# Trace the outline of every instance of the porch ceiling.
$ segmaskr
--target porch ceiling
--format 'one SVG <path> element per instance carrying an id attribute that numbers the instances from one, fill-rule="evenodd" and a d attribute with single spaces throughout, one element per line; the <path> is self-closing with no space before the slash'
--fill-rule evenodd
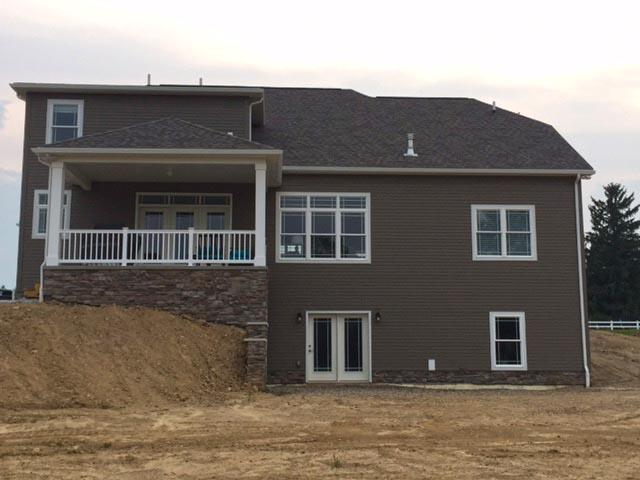
<path id="1" fill-rule="evenodd" d="M 89 190 L 93 181 L 116 182 L 180 182 L 253 183 L 255 179 L 255 168 L 260 163 L 266 166 L 266 186 L 280 186 L 282 178 L 282 154 L 281 150 L 253 151 L 190 149 L 61 149 L 49 147 L 31 149 L 38 155 L 40 162 L 48 166 L 55 162 L 63 163 L 67 174 L 67 182 Z"/>

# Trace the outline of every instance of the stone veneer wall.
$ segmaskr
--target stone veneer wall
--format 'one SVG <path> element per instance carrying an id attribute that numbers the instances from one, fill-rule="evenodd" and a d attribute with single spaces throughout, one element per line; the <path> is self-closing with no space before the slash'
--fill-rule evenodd
<path id="1" fill-rule="evenodd" d="M 467 371 L 463 370 L 447 371 L 377 371 L 373 371 L 373 383 L 412 384 L 440 383 L 447 384 L 463 383 L 480 384 L 547 385 L 584 385 L 584 372 L 544 371 L 507 371 L 503 372 L 483 371 Z M 268 375 L 268 383 L 273 384 L 305 383 L 305 373 L 302 369 L 295 371 L 271 371 Z"/>
<path id="2" fill-rule="evenodd" d="M 43 286 L 45 300 L 90 305 L 117 305 L 155 308 L 211 322 L 238 326 L 247 329 L 247 382 L 252 385 L 263 387 L 266 381 L 268 315 L 267 308 L 267 270 L 262 267 L 140 267 L 136 266 L 120 267 L 80 267 L 63 266 L 45 268 Z"/>

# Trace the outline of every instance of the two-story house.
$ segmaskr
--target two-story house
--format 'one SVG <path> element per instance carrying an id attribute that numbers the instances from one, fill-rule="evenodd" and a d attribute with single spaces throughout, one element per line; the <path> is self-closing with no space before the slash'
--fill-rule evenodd
<path id="1" fill-rule="evenodd" d="M 370 97 L 351 90 L 167 85 L 140 86 L 13 83 L 12 87 L 26 103 L 26 111 L 17 288 L 19 293 L 39 283 L 43 299 L 79 303 L 147 306 L 247 328 L 248 374 L 251 382 L 439 382 L 589 384 L 580 181 L 594 173 L 591 167 L 550 125 L 469 98 L 416 98 Z"/>

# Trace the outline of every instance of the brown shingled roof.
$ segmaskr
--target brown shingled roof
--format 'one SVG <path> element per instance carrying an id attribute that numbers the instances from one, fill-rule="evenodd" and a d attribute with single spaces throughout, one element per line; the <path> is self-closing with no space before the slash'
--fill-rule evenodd
<path id="1" fill-rule="evenodd" d="M 265 125 L 255 128 L 253 138 L 284 151 L 283 164 L 294 166 L 351 167 L 386 167 L 498 169 L 539 169 L 582 170 L 592 168 L 552 126 L 500 108 L 493 111 L 492 106 L 470 98 L 437 98 L 369 97 L 352 90 L 305 88 L 265 88 Z M 404 157 L 407 143 L 406 134 L 410 132 L 414 133 L 417 157 Z"/>
<path id="2" fill-rule="evenodd" d="M 274 148 L 267 145 L 251 141 L 176 118 L 163 118 L 157 120 L 136 124 L 122 128 L 81 137 L 47 145 L 48 147 L 65 148 L 138 148 L 177 149 L 260 149 L 269 150 Z"/>

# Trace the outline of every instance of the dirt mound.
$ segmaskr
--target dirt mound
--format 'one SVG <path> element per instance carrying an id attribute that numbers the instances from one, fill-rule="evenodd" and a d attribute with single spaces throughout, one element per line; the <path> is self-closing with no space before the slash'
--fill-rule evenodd
<path id="1" fill-rule="evenodd" d="M 237 328 L 196 322 L 167 313 L 148 309 L 127 309 L 116 307 L 99 307 L 28 304 L 0 305 L 0 407 L 61 407 L 78 406 L 101 407 L 131 405 L 157 405 L 179 402 L 206 402 L 219 400 L 222 392 L 241 388 L 244 380 L 245 362 L 244 332 Z"/>
<path id="2" fill-rule="evenodd" d="M 593 387 L 609 386 L 622 387 L 640 387 L 640 336 L 627 336 L 617 333 L 591 330 L 590 338 Z"/>

